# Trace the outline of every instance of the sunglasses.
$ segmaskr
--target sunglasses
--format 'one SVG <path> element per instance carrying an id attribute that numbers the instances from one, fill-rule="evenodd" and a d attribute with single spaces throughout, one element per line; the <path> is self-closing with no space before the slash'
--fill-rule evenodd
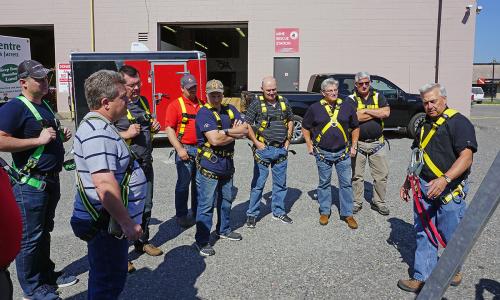
<path id="1" fill-rule="evenodd" d="M 370 84 L 370 82 L 360 82 L 356 83 L 358 86 L 369 86 Z"/>

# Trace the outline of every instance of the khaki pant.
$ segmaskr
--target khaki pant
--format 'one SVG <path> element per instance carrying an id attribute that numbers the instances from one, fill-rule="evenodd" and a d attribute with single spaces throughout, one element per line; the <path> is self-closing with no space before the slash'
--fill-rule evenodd
<path id="1" fill-rule="evenodd" d="M 352 180 L 352 184 L 354 195 L 354 206 L 362 207 L 364 195 L 364 179 L 366 162 L 368 162 L 370 173 L 373 179 L 373 198 L 372 203 L 378 206 L 386 206 L 385 200 L 388 175 L 388 167 L 386 159 L 386 145 L 374 154 L 370 155 L 363 155 L 359 150 L 356 156 L 352 161 L 353 176 Z M 370 143 L 359 141 L 358 144 L 358 149 L 368 152 L 379 145 L 378 141 Z"/>

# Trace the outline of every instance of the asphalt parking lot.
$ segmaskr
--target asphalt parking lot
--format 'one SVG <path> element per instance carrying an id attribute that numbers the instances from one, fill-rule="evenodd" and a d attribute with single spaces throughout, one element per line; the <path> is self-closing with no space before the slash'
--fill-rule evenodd
<path id="1" fill-rule="evenodd" d="M 175 222 L 173 199 L 176 178 L 175 165 L 168 157 L 171 147 L 161 142 L 154 150 L 155 186 L 151 241 L 166 253 L 161 257 L 138 256 L 130 249 L 137 271 L 129 275 L 126 287 L 122 295 L 123 299 L 326 299 L 412 299 L 414 295 L 401 291 L 396 285 L 399 278 L 407 278 L 413 263 L 413 252 L 415 246 L 411 205 L 400 201 L 398 191 L 404 177 L 409 155 L 410 139 L 392 133 L 389 137 L 391 147 L 388 157 L 390 170 L 387 199 L 391 214 L 385 217 L 371 210 L 367 202 L 356 216 L 360 228 L 353 231 L 338 219 L 338 200 L 334 199 L 331 221 L 327 226 L 319 226 L 318 204 L 312 196 L 317 185 L 318 176 L 314 160 L 306 154 L 305 145 L 293 145 L 296 155 L 290 157 L 288 171 L 288 191 L 286 205 L 294 224 L 286 225 L 272 219 L 270 212 L 270 179 L 266 187 L 261 217 L 255 229 L 248 229 L 244 225 L 253 166 L 250 149 L 245 141 L 238 141 L 236 149 L 235 200 L 233 204 L 232 227 L 243 235 L 243 240 L 238 242 L 222 240 L 215 243 L 216 256 L 203 259 L 193 248 L 195 229 L 181 230 Z M 464 266 L 464 281 L 460 287 L 450 287 L 445 295 L 446 299 L 491 299 L 500 294 L 500 211 L 497 210 L 471 252 Z M 56 225 L 52 237 L 52 257 L 58 268 L 77 276 L 81 281 L 76 285 L 61 290 L 61 297 L 68 299 L 86 299 L 88 268 L 85 243 L 74 237 L 69 224 L 75 190 L 73 173 L 63 172 L 61 177 L 62 195 L 56 214 Z M 500 106 L 473 105 L 471 118 L 476 130 L 480 151 L 475 155 L 471 178 L 471 191 L 467 201 L 471 200 L 500 148 L 498 138 L 500 131 Z M 15 300 L 23 297 L 16 278 L 15 265 L 10 266 L 15 289 Z M 332 184 L 335 196 L 338 184 L 334 174 Z M 366 196 L 370 196 L 371 184 L 366 183 Z M 10 159 L 10 155 L 2 154 L 2 157 Z"/>

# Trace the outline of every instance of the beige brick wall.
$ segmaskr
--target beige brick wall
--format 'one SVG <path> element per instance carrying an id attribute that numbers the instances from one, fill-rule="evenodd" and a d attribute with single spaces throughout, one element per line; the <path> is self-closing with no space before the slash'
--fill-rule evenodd
<path id="1" fill-rule="evenodd" d="M 330 0 L 292 1 L 232 0 L 222 1 L 200 0 L 187 0 L 183 2 L 168 0 L 130 0 L 126 1 L 98 0 L 95 7 L 96 51 L 128 51 L 132 42 L 137 41 L 137 32 L 149 32 L 149 40 L 146 44 L 151 49 L 157 50 L 157 23 L 165 22 L 248 22 L 248 88 L 254 90 L 259 88 L 261 77 L 273 73 L 273 56 L 297 56 L 301 57 L 300 76 L 300 90 L 306 90 L 310 74 L 325 72 L 354 72 L 363 70 L 386 77 L 408 92 L 416 92 L 422 84 L 434 81 L 434 73 L 438 0 L 372 0 Z M 440 80 L 448 88 L 450 104 L 468 115 L 469 110 L 475 23 L 475 13 L 471 14 L 467 22 L 462 24 L 466 4 L 473 4 L 474 0 L 444 1 L 442 18 Z M 70 51 L 90 51 L 89 1 L 65 1 L 61 0 L 43 1 L 25 0 L 21 8 L 14 0 L 2 6 L 4 14 L 0 24 L 18 24 L 20 20 L 30 19 L 35 24 L 54 24 L 56 44 L 56 62 L 67 62 Z M 300 52 L 295 54 L 274 54 L 274 29 L 278 27 L 298 27 L 300 31 Z M 67 99 L 59 100 L 60 110 L 67 109 Z"/>

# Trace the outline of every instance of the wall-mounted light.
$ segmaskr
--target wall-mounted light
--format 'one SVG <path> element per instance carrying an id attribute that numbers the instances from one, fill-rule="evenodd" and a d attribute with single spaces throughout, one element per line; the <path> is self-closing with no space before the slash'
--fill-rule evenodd
<path id="1" fill-rule="evenodd" d="M 221 44 L 227 48 L 229 48 L 229 45 L 225 42 L 221 42 Z"/>
<path id="2" fill-rule="evenodd" d="M 240 35 L 240 36 L 244 38 L 245 37 L 246 37 L 243 31 L 239 28 L 235 28 L 235 29 Z"/>
<path id="3" fill-rule="evenodd" d="M 208 48 L 203 44 L 196 41 L 195 40 L 195 44 L 205 49 L 206 50 L 208 50 Z"/>
<path id="4" fill-rule="evenodd" d="M 476 14 L 479 14 L 483 9 L 483 7 L 481 6 L 477 6 L 476 10 Z"/>
<path id="5" fill-rule="evenodd" d="M 174 29 L 168 26 L 164 25 L 163 27 L 168 30 L 174 33 L 178 32 Z"/>

